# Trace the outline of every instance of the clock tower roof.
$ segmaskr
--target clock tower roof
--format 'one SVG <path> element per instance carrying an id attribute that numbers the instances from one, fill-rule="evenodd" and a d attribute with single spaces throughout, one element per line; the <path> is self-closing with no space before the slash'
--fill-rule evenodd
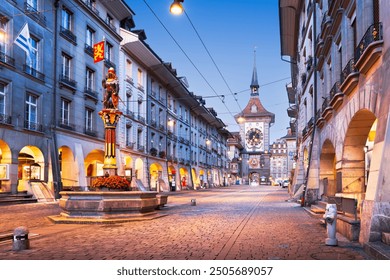
<path id="1" fill-rule="evenodd" d="M 270 124 L 275 122 L 275 114 L 270 112 L 265 109 L 260 100 L 258 97 L 251 97 L 248 103 L 241 113 L 240 112 L 237 116 L 236 114 L 236 120 L 238 117 L 242 117 L 246 119 L 253 118 L 257 118 L 261 117 L 266 118 L 266 117 L 271 118 Z"/>

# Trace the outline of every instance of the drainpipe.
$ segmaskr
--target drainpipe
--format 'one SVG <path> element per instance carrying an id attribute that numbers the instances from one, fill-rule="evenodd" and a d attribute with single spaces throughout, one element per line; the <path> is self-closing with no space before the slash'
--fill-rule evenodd
<path id="1" fill-rule="evenodd" d="M 59 164 L 57 152 L 58 152 L 56 130 L 56 122 L 57 112 L 56 108 L 57 90 L 57 75 L 56 71 L 57 59 L 57 45 L 58 39 L 57 35 L 58 15 L 59 0 L 54 1 L 54 29 L 53 27 L 54 37 L 53 52 L 54 56 L 53 63 L 53 95 L 52 110 L 53 118 L 52 129 L 53 147 L 54 151 L 52 151 L 53 176 L 54 190 L 56 199 L 60 198 L 59 192 L 61 191 L 62 187 L 61 177 Z"/>
<path id="2" fill-rule="evenodd" d="M 312 154 L 313 150 L 315 133 L 316 129 L 317 107 L 317 92 L 318 94 L 317 87 L 317 59 L 315 54 L 316 52 L 317 46 L 316 41 L 315 42 L 314 40 L 313 57 L 313 73 L 314 77 L 313 78 L 314 82 L 313 89 L 313 101 L 314 105 L 313 124 L 313 129 L 311 137 L 311 142 L 309 152 L 308 165 L 304 182 L 304 187 L 301 202 L 301 207 L 305 206 L 307 195 L 307 189 L 308 177 L 311 164 L 312 160 Z M 313 37 L 316 40 L 317 36 L 317 21 L 316 4 L 317 3 L 313 2 Z"/>

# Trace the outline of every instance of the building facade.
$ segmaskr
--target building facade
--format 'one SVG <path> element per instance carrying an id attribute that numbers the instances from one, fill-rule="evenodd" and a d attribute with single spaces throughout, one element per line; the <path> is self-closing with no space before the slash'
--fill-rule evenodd
<path id="1" fill-rule="evenodd" d="M 118 107 L 123 113 L 117 128 L 117 144 L 115 153 L 117 158 L 117 174 L 132 178 L 132 187 L 144 190 L 164 191 L 222 185 L 226 181 L 228 164 L 227 145 L 228 132 L 214 110 L 206 107 L 203 100 L 188 90 L 185 82 L 168 63 L 163 62 L 145 42 L 146 36 L 144 30 L 136 30 L 133 19 L 134 13 L 123 0 L 105 1 L 73 0 L 51 1 L 7 1 L 0 9 L 0 122 L 0 172 L 1 192 L 13 194 L 24 191 L 35 194 L 38 188 L 58 197 L 62 189 L 87 189 L 95 177 L 103 175 L 104 151 L 104 126 L 99 114 L 103 107 L 103 81 L 109 68 L 114 68 L 119 81 L 120 101 Z M 27 23 L 33 51 L 28 52 L 14 43 L 19 33 Z M 104 60 L 94 64 L 94 44 L 104 41 Z"/>
<path id="2" fill-rule="evenodd" d="M 386 169 L 390 142 L 389 133 L 389 95 L 390 88 L 386 80 L 389 71 L 387 67 L 390 35 L 389 28 L 390 21 L 386 15 L 390 10 L 390 2 L 377 0 L 371 1 L 288 1 L 280 0 L 279 4 L 281 31 L 281 55 L 287 57 L 292 66 L 292 85 L 288 93 L 294 92 L 297 121 L 297 152 L 298 160 L 293 182 L 297 189 L 302 185 L 304 189 L 303 198 L 306 205 L 335 196 L 357 199 L 360 213 L 360 242 L 380 241 L 383 232 L 388 232 L 390 228 L 390 195 Z"/>

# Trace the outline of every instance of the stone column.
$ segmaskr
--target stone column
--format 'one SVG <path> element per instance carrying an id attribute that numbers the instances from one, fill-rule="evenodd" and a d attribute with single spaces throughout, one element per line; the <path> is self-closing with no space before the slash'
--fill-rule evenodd
<path id="1" fill-rule="evenodd" d="M 104 164 L 103 168 L 105 175 L 107 174 L 110 176 L 117 175 L 116 154 L 116 126 L 122 114 L 123 113 L 116 109 L 104 109 L 98 113 L 103 121 L 105 129 L 105 147 Z"/>

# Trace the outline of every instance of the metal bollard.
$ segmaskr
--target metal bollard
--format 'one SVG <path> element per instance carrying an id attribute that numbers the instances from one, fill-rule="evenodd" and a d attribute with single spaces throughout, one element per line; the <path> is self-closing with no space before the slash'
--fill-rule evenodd
<path id="1" fill-rule="evenodd" d="M 191 206 L 196 206 L 196 199 L 191 199 Z"/>
<path id="2" fill-rule="evenodd" d="M 29 249 L 29 241 L 28 236 L 29 232 L 27 228 L 23 226 L 20 226 L 15 229 L 13 233 L 13 250 L 15 251 L 19 251 L 27 249 Z"/>

